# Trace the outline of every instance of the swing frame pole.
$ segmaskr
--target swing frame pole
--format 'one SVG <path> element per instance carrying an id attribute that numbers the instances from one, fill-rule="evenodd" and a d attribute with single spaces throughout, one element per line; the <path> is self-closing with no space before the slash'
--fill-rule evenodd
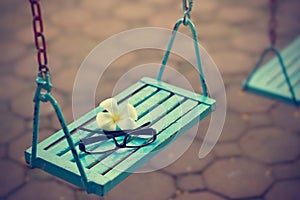
<path id="1" fill-rule="evenodd" d="M 175 24 L 173 30 L 171 38 L 168 45 L 167 49 L 163 58 L 159 73 L 158 72 L 157 81 L 161 81 L 166 65 L 168 61 L 171 50 L 175 40 L 176 34 L 181 24 L 185 26 L 189 26 L 190 29 L 193 36 L 195 54 L 196 58 L 197 66 L 199 74 L 200 82 L 202 87 L 203 95 L 205 96 L 209 96 L 209 95 L 205 78 L 204 73 L 202 68 L 202 64 L 201 59 L 199 47 L 198 40 L 197 32 L 195 26 L 191 20 L 190 19 L 190 12 L 192 9 L 193 1 L 191 0 L 187 3 L 187 1 L 183 0 L 182 6 L 184 13 L 183 18 L 179 19 Z"/>
<path id="2" fill-rule="evenodd" d="M 32 148 L 32 154 L 30 160 L 30 168 L 35 168 L 37 159 L 38 149 L 37 149 L 39 129 L 40 109 L 40 103 L 43 102 L 43 103 L 50 102 L 50 103 L 54 109 L 62 129 L 66 138 L 71 151 L 78 169 L 81 177 L 83 188 L 88 191 L 88 181 L 87 176 L 83 167 L 82 163 L 81 163 L 69 130 L 66 122 L 60 107 L 58 103 L 55 98 L 51 95 L 51 91 L 52 85 L 50 79 L 49 73 L 44 73 L 40 72 L 36 80 L 37 86 L 34 98 L 34 112 L 33 125 Z"/>

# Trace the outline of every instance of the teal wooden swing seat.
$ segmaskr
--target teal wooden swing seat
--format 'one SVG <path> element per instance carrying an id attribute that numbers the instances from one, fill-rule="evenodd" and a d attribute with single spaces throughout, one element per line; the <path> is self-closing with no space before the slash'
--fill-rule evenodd
<path id="1" fill-rule="evenodd" d="M 78 151 L 82 134 L 79 128 L 84 127 L 91 129 L 97 129 L 95 118 L 98 113 L 103 111 L 102 107 L 97 107 L 69 125 L 66 124 L 59 105 L 51 94 L 51 90 L 52 86 L 48 67 L 46 66 L 47 62 L 46 45 L 43 33 L 43 27 L 39 0 L 30 0 L 32 10 L 34 31 L 36 46 L 38 53 L 39 73 L 36 81 L 37 87 L 34 99 L 35 104 L 34 111 L 32 146 L 25 151 L 25 161 L 29 163 L 31 168 L 39 168 L 49 173 L 81 188 L 86 190 L 89 193 L 93 193 L 100 196 L 104 195 L 133 172 L 136 169 L 145 163 L 162 150 L 165 146 L 171 142 L 213 111 L 215 105 L 215 101 L 209 97 L 202 68 L 196 31 L 194 26 L 190 19 L 190 12 L 192 8 L 192 1 L 189 1 L 189 6 L 183 0 L 184 17 L 178 20 L 175 26 L 157 78 L 155 79 L 145 77 L 119 94 L 114 97 L 120 104 L 128 101 L 136 108 L 138 115 L 137 123 L 140 125 L 147 121 L 151 120 L 151 128 L 155 129 L 156 133 L 156 140 L 149 145 L 137 148 L 120 148 L 108 153 L 93 155 Z M 178 29 L 181 24 L 189 26 L 193 34 L 195 50 L 200 80 L 202 87 L 203 95 L 180 88 L 161 81 L 162 76 Z M 38 144 L 40 102 L 50 102 L 54 109 L 63 128 Z M 86 136 L 93 136 L 92 131 Z M 101 142 L 97 145 L 101 148 Z"/>
<path id="2" fill-rule="evenodd" d="M 281 52 L 276 46 L 277 34 L 276 35 L 277 21 L 276 17 L 277 9 L 277 0 L 269 0 L 270 13 L 270 17 L 268 30 L 269 34 L 270 46 L 264 50 L 261 56 L 248 77 L 243 84 L 243 90 L 251 92 L 260 95 L 273 99 L 298 106 L 300 105 L 300 36 Z M 275 54 L 275 56 L 262 66 L 261 66 L 265 58 L 270 52 Z"/>
<path id="3" fill-rule="evenodd" d="M 252 92 L 270 98 L 275 99 L 291 104 L 300 105 L 300 36 L 298 36 L 293 42 L 280 53 L 275 47 L 271 47 L 265 50 L 261 58 L 248 78 L 244 83 L 244 90 Z M 265 65 L 258 69 L 263 59 L 269 51 L 275 52 L 276 56 L 269 60 Z"/>
<path id="4" fill-rule="evenodd" d="M 182 134 L 212 111 L 215 101 L 209 98 L 174 86 L 151 78 L 143 78 L 138 82 L 122 92 L 115 97 L 119 103 L 128 99 L 131 104 L 135 106 L 138 114 L 138 119 L 137 123 L 140 124 L 149 119 L 148 116 L 151 116 L 152 123 L 151 127 L 157 131 L 157 138 L 155 142 L 147 146 L 136 149 L 120 149 L 110 154 L 91 155 L 80 152 L 78 156 L 86 174 L 88 182 L 85 187 L 82 181 L 82 177 L 78 170 L 69 145 L 63 130 L 61 130 L 41 142 L 37 146 L 38 156 L 34 166 L 44 170 L 49 173 L 76 185 L 81 188 L 87 189 L 88 193 L 94 193 L 98 195 L 104 195 L 117 184 L 130 175 L 129 171 L 133 171 L 153 157 L 156 154 L 167 144 L 175 138 Z M 78 151 L 78 144 L 82 136 L 77 129 L 87 123 L 89 128 L 96 128 L 95 117 L 98 112 L 102 111 L 100 106 L 85 115 L 68 126 L 76 151 Z M 32 148 L 28 148 L 25 153 L 25 159 L 29 163 L 32 155 Z M 165 109 L 163 113 L 161 107 Z"/>

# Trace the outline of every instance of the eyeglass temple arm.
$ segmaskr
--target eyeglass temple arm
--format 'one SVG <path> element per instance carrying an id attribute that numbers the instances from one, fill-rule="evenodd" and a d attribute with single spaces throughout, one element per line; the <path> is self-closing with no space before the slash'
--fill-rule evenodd
<path id="1" fill-rule="evenodd" d="M 130 135 L 156 135 L 156 133 L 155 129 L 151 128 L 144 128 L 146 129 L 141 129 L 135 130 L 128 133 L 123 132 L 119 132 L 118 135 L 109 135 L 97 136 L 84 138 L 79 141 L 82 143 L 84 144 L 82 145 L 87 145 L 95 143 L 101 141 L 109 139 L 120 136 L 125 136 L 129 134 L 130 133 Z"/>

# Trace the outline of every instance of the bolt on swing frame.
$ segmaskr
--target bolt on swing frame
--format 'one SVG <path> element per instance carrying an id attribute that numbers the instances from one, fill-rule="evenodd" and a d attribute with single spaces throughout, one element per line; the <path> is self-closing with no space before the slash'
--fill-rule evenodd
<path id="1" fill-rule="evenodd" d="M 29 163 L 31 168 L 37 167 L 43 169 L 48 172 L 80 187 L 84 189 L 89 193 L 94 193 L 101 196 L 105 194 L 117 184 L 127 177 L 129 173 L 125 171 L 116 177 L 116 175 L 111 176 L 107 171 L 101 174 L 91 174 L 95 172 L 85 168 L 81 162 L 70 133 L 86 122 L 86 118 L 93 116 L 99 110 L 98 108 L 88 113 L 77 121 L 77 120 L 68 126 L 61 111 L 59 104 L 51 94 L 52 85 L 50 79 L 49 69 L 47 66 L 46 42 L 43 33 L 43 24 L 39 0 L 30 0 L 33 19 L 33 27 L 39 67 L 39 72 L 36 80 L 37 86 L 34 98 L 34 113 L 33 128 L 32 147 L 25 151 L 25 159 Z M 183 1 L 184 16 L 176 22 L 167 50 L 163 59 L 162 65 L 158 75 L 157 80 L 146 78 L 126 90 L 128 91 L 140 84 L 147 84 L 162 91 L 161 93 L 169 93 L 170 96 L 183 99 L 184 105 L 189 105 L 183 116 L 176 116 L 175 121 L 167 122 L 172 124 L 167 125 L 161 132 L 172 130 L 175 131 L 174 127 L 178 126 L 177 119 L 184 118 L 185 124 L 170 136 L 163 136 L 163 141 L 157 144 L 158 146 L 168 144 L 170 138 L 175 138 L 183 133 L 211 112 L 214 108 L 215 100 L 209 98 L 206 83 L 202 69 L 196 30 L 190 18 L 190 12 L 192 8 L 192 0 L 189 0 L 189 6 L 187 6 L 187 1 Z M 194 45 L 201 84 L 204 96 L 187 91 L 165 83 L 160 81 L 164 70 L 178 29 L 181 24 L 189 26 L 192 32 L 194 41 Z M 56 133 L 42 142 L 42 145 L 38 146 L 38 136 L 39 128 L 40 106 L 40 102 L 50 102 L 54 109 L 60 123 L 62 130 Z M 70 151 L 78 170 L 64 160 L 57 160 L 57 155 L 48 154 L 45 149 L 52 145 L 44 146 L 49 141 L 53 142 L 52 138 L 62 138 L 63 134 L 67 141 Z M 139 159 L 133 163 L 131 167 L 135 169 L 149 159 L 158 153 L 160 150 L 154 149 L 147 155 L 142 158 L 143 163 L 139 163 Z M 170 106 L 171 113 L 177 113 L 178 109 Z M 153 146 L 148 146 L 144 149 L 151 149 Z M 168 120 L 171 114 L 167 113 Z M 39 157 L 36 156 L 39 149 Z M 125 91 L 119 95 L 124 95 Z M 109 179 L 114 176 L 113 180 Z M 122 163 L 127 167 L 126 163 Z"/>

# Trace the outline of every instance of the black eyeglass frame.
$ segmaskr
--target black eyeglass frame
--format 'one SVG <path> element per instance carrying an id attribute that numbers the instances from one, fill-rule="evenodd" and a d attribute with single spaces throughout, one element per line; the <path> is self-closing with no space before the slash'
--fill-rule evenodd
<path id="1" fill-rule="evenodd" d="M 152 122 L 148 122 L 135 129 L 127 130 L 108 131 L 100 130 L 94 130 L 82 127 L 80 127 L 77 129 L 91 133 L 102 134 L 98 136 L 84 138 L 80 140 L 79 145 L 79 149 L 83 152 L 87 153 L 88 154 L 100 154 L 114 151 L 120 148 L 138 148 L 146 146 L 152 143 L 156 140 L 157 136 L 156 130 L 152 128 L 149 127 L 151 123 Z M 109 150 L 103 151 L 87 151 L 86 149 L 86 145 L 92 144 L 101 141 L 109 140 L 107 139 L 113 139 L 113 140 L 115 144 L 115 148 Z M 146 143 L 139 145 L 128 145 L 128 141 L 132 141 L 131 137 L 137 136 L 151 136 Z M 116 138 L 122 136 L 124 136 L 123 140 L 120 144 Z"/>

